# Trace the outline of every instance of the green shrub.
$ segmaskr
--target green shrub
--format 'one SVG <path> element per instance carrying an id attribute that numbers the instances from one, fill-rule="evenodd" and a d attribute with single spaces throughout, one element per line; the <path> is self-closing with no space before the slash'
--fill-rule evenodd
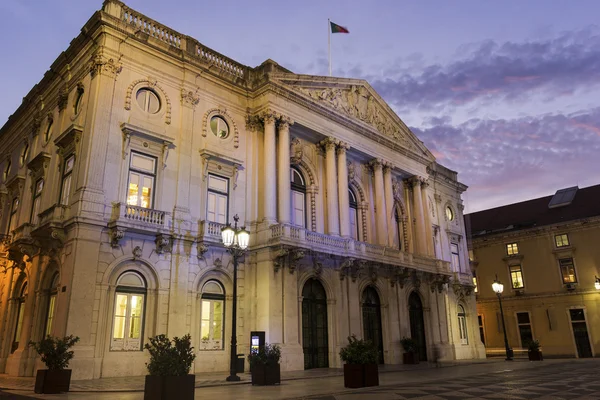
<path id="1" fill-rule="evenodd" d="M 528 348 L 528 351 L 539 351 L 540 349 L 540 344 L 538 340 L 531 340 L 526 343 L 526 344 Z"/>
<path id="2" fill-rule="evenodd" d="M 68 367 L 69 361 L 74 357 L 74 352 L 68 350 L 72 347 L 80 340 L 79 337 L 74 337 L 72 334 L 63 338 L 55 338 L 48 335 L 47 337 L 38 342 L 30 341 L 28 345 L 34 348 L 37 353 L 41 356 L 41 361 L 46 365 L 49 370 L 62 370 Z"/>
<path id="3" fill-rule="evenodd" d="M 370 341 L 366 341 L 362 339 L 357 339 L 355 335 L 353 335 L 348 337 L 349 344 L 342 348 L 340 352 L 340 357 L 344 363 L 351 364 L 377 364 L 379 357 L 379 353 L 377 347 Z"/>
<path id="4" fill-rule="evenodd" d="M 191 343 L 191 338 L 189 334 L 182 337 L 175 337 L 172 341 L 165 335 L 161 334 L 154 337 L 149 338 L 149 343 L 145 344 L 144 348 L 150 352 L 150 362 L 146 364 L 149 374 L 157 376 L 183 376 L 188 374 L 195 357 Z"/>
<path id="5" fill-rule="evenodd" d="M 275 345 L 265 344 L 265 346 L 261 348 L 257 351 L 252 351 L 248 356 L 248 360 L 251 365 L 275 365 L 279 363 L 281 358 L 281 350 L 279 346 Z"/>
<path id="6" fill-rule="evenodd" d="M 409 353 L 413 352 L 412 353 L 416 352 L 418 347 L 416 342 L 413 338 L 405 337 L 400 340 L 400 342 L 405 352 Z"/>

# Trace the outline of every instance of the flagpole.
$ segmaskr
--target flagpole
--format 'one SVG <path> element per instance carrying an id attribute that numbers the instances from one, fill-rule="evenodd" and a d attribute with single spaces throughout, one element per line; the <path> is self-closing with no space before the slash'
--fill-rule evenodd
<path id="1" fill-rule="evenodd" d="M 331 78 L 332 74 L 331 55 L 331 25 L 329 17 L 328 20 L 328 50 L 329 70 L 329 75 Z"/>

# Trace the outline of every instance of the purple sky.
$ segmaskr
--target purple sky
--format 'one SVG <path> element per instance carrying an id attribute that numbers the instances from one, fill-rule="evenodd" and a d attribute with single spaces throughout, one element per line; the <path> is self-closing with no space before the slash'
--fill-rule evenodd
<path id="1" fill-rule="evenodd" d="M 600 183 L 600 30 L 598 23 L 600 4 L 597 0 L 516 0 L 490 1 L 470 0 L 358 1 L 354 0 L 254 1 L 219 1 L 219 7 L 195 0 L 129 0 L 126 4 L 156 20 L 246 65 L 256 66 L 269 57 L 297 73 L 327 75 L 327 18 L 349 29 L 350 35 L 332 35 L 333 75 L 367 79 L 444 165 L 459 172 L 459 179 L 470 187 L 464 198 L 467 212 L 552 194 L 558 189 L 575 185 L 583 187 Z M 93 12 L 101 7 L 101 0 L 0 0 L 0 33 L 4 62 L 0 63 L 3 89 L 0 93 L 0 125 L 17 109 L 22 99 L 74 37 Z"/>

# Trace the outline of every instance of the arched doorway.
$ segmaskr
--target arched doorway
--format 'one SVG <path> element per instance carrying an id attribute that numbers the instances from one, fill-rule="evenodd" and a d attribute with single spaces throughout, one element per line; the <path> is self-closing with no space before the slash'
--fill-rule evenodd
<path id="1" fill-rule="evenodd" d="M 377 291 L 372 286 L 368 286 L 363 292 L 361 302 L 362 306 L 363 328 L 363 335 L 365 340 L 368 340 L 375 344 L 378 349 L 379 357 L 379 363 L 384 364 L 382 328 L 380 300 Z"/>
<path id="2" fill-rule="evenodd" d="M 409 298 L 409 311 L 410 321 L 411 337 L 416 341 L 418 348 L 419 361 L 427 361 L 427 356 L 425 332 L 422 301 L 416 292 L 412 292 Z"/>
<path id="3" fill-rule="evenodd" d="M 322 285 L 317 279 L 311 278 L 305 284 L 302 291 L 303 300 L 302 303 L 302 334 L 304 358 L 304 365 L 305 369 L 318 368 L 328 368 L 328 362 L 327 298 L 325 290 Z"/>

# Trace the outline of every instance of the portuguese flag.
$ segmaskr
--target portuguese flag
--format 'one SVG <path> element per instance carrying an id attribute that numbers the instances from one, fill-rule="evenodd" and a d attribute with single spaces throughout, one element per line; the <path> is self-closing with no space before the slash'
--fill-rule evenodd
<path id="1" fill-rule="evenodd" d="M 346 28 L 342 26 L 336 24 L 332 22 L 330 22 L 331 28 L 331 33 L 349 33 L 349 30 Z"/>

